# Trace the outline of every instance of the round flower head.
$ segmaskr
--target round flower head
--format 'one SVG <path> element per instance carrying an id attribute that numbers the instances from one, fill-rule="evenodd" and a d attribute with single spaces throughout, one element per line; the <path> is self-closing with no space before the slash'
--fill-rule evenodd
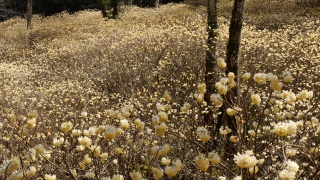
<path id="1" fill-rule="evenodd" d="M 251 74 L 247 72 L 248 73 L 244 73 L 242 76 L 242 79 L 247 81 L 247 79 L 248 81 L 251 76 Z"/>
<path id="2" fill-rule="evenodd" d="M 222 69 L 226 68 L 226 63 L 224 59 L 220 57 L 217 59 L 217 65 Z"/>
<path id="3" fill-rule="evenodd" d="M 88 114 L 87 112 L 81 112 L 81 116 L 82 118 L 86 118 Z"/>
<path id="4" fill-rule="evenodd" d="M 214 104 L 214 105 L 218 107 L 222 106 L 223 102 L 223 100 L 220 94 L 212 94 L 210 95 L 210 99 Z"/>
<path id="5" fill-rule="evenodd" d="M 13 175 L 11 175 L 14 180 L 22 180 L 24 176 L 23 172 L 19 171 L 16 171 L 11 174 Z"/>
<path id="6" fill-rule="evenodd" d="M 162 165 L 166 165 L 165 166 L 170 164 L 171 160 L 165 157 L 162 157 L 161 161 Z"/>
<path id="7" fill-rule="evenodd" d="M 258 162 L 255 156 L 252 156 L 252 151 L 246 151 L 246 152 L 242 154 L 238 153 L 234 156 L 234 160 L 237 166 L 241 168 L 251 168 L 255 166 Z"/>
<path id="8" fill-rule="evenodd" d="M 202 83 L 197 86 L 197 87 L 200 93 L 203 94 L 206 92 L 206 84 L 204 83 Z"/>
<path id="9" fill-rule="evenodd" d="M 242 177 L 240 176 L 236 176 L 231 180 L 242 180 Z"/>
<path id="10" fill-rule="evenodd" d="M 258 105 L 260 104 L 261 100 L 260 96 L 258 94 L 254 94 L 252 95 L 251 96 L 251 100 L 253 104 Z"/>
<path id="11" fill-rule="evenodd" d="M 142 180 L 142 176 L 140 172 L 138 171 L 134 171 L 130 173 L 130 178 L 131 176 L 132 180 Z"/>
<path id="12" fill-rule="evenodd" d="M 112 140 L 116 137 L 118 129 L 114 126 L 112 125 L 106 125 L 106 128 L 103 134 L 104 134 L 104 138 L 108 140 Z"/>
<path id="13" fill-rule="evenodd" d="M 285 100 L 287 104 L 291 104 L 296 101 L 296 97 L 294 93 L 290 92 L 286 99 Z"/>
<path id="14" fill-rule="evenodd" d="M 219 82 L 218 81 L 215 85 L 215 87 L 217 90 L 219 94 L 224 95 L 226 94 L 228 90 L 228 86 L 224 85 Z"/>
<path id="15" fill-rule="evenodd" d="M 32 118 L 32 119 L 27 120 L 27 127 L 31 129 L 33 129 L 36 125 L 36 118 Z"/>
<path id="16" fill-rule="evenodd" d="M 73 126 L 73 124 L 69 121 L 67 122 L 65 122 L 61 124 L 60 129 L 65 133 L 71 130 Z"/>
<path id="17" fill-rule="evenodd" d="M 161 111 L 165 111 L 165 108 L 161 103 L 157 102 L 156 105 L 157 111 L 160 112 Z"/>
<path id="18" fill-rule="evenodd" d="M 89 138 L 85 136 L 83 138 L 82 136 L 78 138 L 78 140 L 80 144 L 81 145 L 87 148 L 89 148 L 91 145 L 92 144 L 92 140 Z"/>
<path id="19" fill-rule="evenodd" d="M 227 110 L 226 111 L 229 116 L 232 116 L 238 112 L 236 110 L 231 108 L 227 108 Z"/>
<path id="20" fill-rule="evenodd" d="M 232 88 L 237 86 L 236 82 L 233 80 L 231 81 L 230 82 L 228 88 L 228 90 L 232 89 Z"/>
<path id="21" fill-rule="evenodd" d="M 64 142 L 64 138 L 62 137 L 56 137 L 58 138 L 54 138 L 53 140 L 53 144 L 56 148 L 57 147 L 61 146 Z"/>
<path id="22" fill-rule="evenodd" d="M 36 119 L 38 116 L 38 112 L 35 110 L 33 110 L 27 114 L 27 117 L 31 119 L 34 118 Z"/>
<path id="23" fill-rule="evenodd" d="M 299 169 L 299 166 L 296 162 L 289 160 L 286 162 L 286 170 L 290 171 L 288 172 L 293 172 L 297 173 Z"/>
<path id="24" fill-rule="evenodd" d="M 279 82 L 275 83 L 271 83 L 271 88 L 275 91 L 280 91 L 283 86 L 284 86 L 282 82 Z"/>
<path id="25" fill-rule="evenodd" d="M 166 144 L 164 146 L 160 146 L 156 145 L 151 148 L 151 152 L 154 156 L 161 157 L 159 156 L 164 156 L 168 153 L 170 149 L 170 145 Z"/>
<path id="26" fill-rule="evenodd" d="M 195 162 L 199 170 L 200 169 L 202 171 L 206 171 L 209 167 L 209 159 L 204 156 L 204 154 L 201 154 L 195 157 Z"/>
<path id="27" fill-rule="evenodd" d="M 20 164 L 20 158 L 18 157 L 14 157 L 9 163 L 6 168 L 5 173 L 6 174 L 10 174 L 15 170 L 19 168 Z"/>
<path id="28" fill-rule="evenodd" d="M 253 78 L 254 78 L 254 81 L 260 84 L 266 84 L 267 79 L 267 75 L 263 73 L 259 73 L 255 74 Z"/>
<path id="29" fill-rule="evenodd" d="M 191 107 L 192 106 L 188 103 L 186 103 L 182 106 L 184 107 L 181 107 L 181 111 L 187 113 Z"/>
<path id="30" fill-rule="evenodd" d="M 145 124 L 143 121 L 142 123 L 140 119 L 136 119 L 134 122 L 135 126 L 136 124 L 136 128 L 138 131 L 142 131 L 144 128 Z"/>
<path id="31" fill-rule="evenodd" d="M 200 93 L 198 94 L 194 94 L 194 96 L 198 103 L 202 102 L 204 97 L 204 94 Z"/>
<path id="32" fill-rule="evenodd" d="M 125 130 L 129 128 L 129 123 L 127 119 L 122 119 L 124 120 L 120 120 L 120 126 L 122 130 Z"/>
<path id="33" fill-rule="evenodd" d="M 232 72 L 229 72 L 228 75 L 229 82 L 231 80 L 234 80 L 235 76 L 236 75 Z"/>
<path id="34" fill-rule="evenodd" d="M 115 148 L 116 155 L 117 153 L 119 155 L 123 153 L 123 149 L 121 148 Z"/>
<path id="35" fill-rule="evenodd" d="M 37 144 L 39 145 L 34 146 L 34 148 L 38 154 L 42 154 L 41 155 L 45 153 L 45 151 L 46 151 L 44 146 L 41 144 Z"/>
<path id="36" fill-rule="evenodd" d="M 204 127 L 198 127 L 196 131 L 196 133 L 202 142 L 207 142 L 210 138 L 210 136 L 208 130 Z"/>
<path id="37" fill-rule="evenodd" d="M 176 176 L 176 174 L 180 171 L 182 167 L 182 163 L 181 160 L 177 159 L 177 161 L 176 159 L 172 166 L 166 166 L 165 169 L 165 174 L 167 174 L 167 176 L 172 177 Z"/>
<path id="38" fill-rule="evenodd" d="M 26 173 L 28 177 L 34 176 L 36 172 L 36 168 L 33 166 L 31 166 L 27 171 Z"/>
<path id="39" fill-rule="evenodd" d="M 83 162 L 86 166 L 87 165 L 92 163 L 92 158 L 89 157 L 89 154 L 86 154 L 84 157 Z"/>
<path id="40" fill-rule="evenodd" d="M 217 152 L 213 151 L 209 153 L 208 156 L 209 161 L 214 165 L 216 165 L 220 163 L 221 159 Z"/>
<path id="41" fill-rule="evenodd" d="M 85 176 L 85 178 L 89 179 L 93 179 L 95 177 L 95 173 L 93 172 L 86 172 L 84 176 Z"/>
<path id="42" fill-rule="evenodd" d="M 274 83 L 278 83 L 279 81 L 278 82 L 278 77 L 275 75 L 270 75 L 269 74 L 268 79 L 272 84 Z"/>
<path id="43" fill-rule="evenodd" d="M 230 136 L 230 141 L 234 143 L 237 143 L 239 140 L 240 139 L 236 136 Z"/>
<path id="44" fill-rule="evenodd" d="M 164 175 L 163 171 L 157 168 L 152 168 L 153 176 L 154 178 L 158 180 L 159 179 L 161 179 Z"/>
<path id="45" fill-rule="evenodd" d="M 168 120 L 168 116 L 166 112 L 160 112 L 158 113 L 159 121 L 162 122 L 166 122 Z"/>
<path id="46" fill-rule="evenodd" d="M 291 120 L 290 119 L 287 123 L 285 122 L 278 122 L 274 127 L 274 133 L 280 136 L 285 136 L 295 134 L 297 129 L 297 124 Z"/>
<path id="47" fill-rule="evenodd" d="M 125 107 L 121 109 L 121 115 L 125 118 L 129 118 L 131 114 L 129 109 Z"/>
<path id="48" fill-rule="evenodd" d="M 283 81 L 287 83 L 289 83 L 293 81 L 293 78 L 290 72 L 288 71 L 284 71 L 283 74 Z"/>
<path id="49" fill-rule="evenodd" d="M 93 153 L 93 157 L 97 157 L 100 156 L 101 152 L 101 147 L 99 146 L 91 146 L 90 149 Z"/>
<path id="50" fill-rule="evenodd" d="M 46 174 L 44 177 L 45 180 L 56 180 L 56 175 L 52 175 Z"/>
<path id="51" fill-rule="evenodd" d="M 280 180 L 295 180 L 295 175 L 297 174 L 293 172 L 289 172 L 289 171 L 285 169 L 281 171 L 280 170 L 279 176 Z"/>
<path id="52" fill-rule="evenodd" d="M 156 125 L 154 126 L 156 135 L 158 136 L 162 136 L 165 132 L 167 129 L 167 125 L 164 123 L 159 124 L 161 125 Z"/>
<path id="53" fill-rule="evenodd" d="M 117 117 L 120 112 L 118 110 L 114 111 L 115 110 L 110 110 L 108 111 L 107 112 L 108 116 L 113 119 Z"/>

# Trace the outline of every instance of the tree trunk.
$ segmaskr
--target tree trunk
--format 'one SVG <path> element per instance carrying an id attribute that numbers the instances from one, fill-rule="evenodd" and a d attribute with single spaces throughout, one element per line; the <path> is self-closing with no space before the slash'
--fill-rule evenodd
<path id="1" fill-rule="evenodd" d="M 216 66 L 216 58 L 214 54 L 216 50 L 216 40 L 217 33 L 216 29 L 218 28 L 217 19 L 217 4 L 218 4 L 217 0 L 208 0 L 207 19 L 208 35 L 207 44 L 208 48 L 206 52 L 206 56 L 205 60 L 206 62 L 205 77 L 206 88 L 207 90 L 204 96 L 204 101 L 208 103 L 208 106 L 211 102 L 210 99 L 210 95 L 214 92 L 215 86 L 214 88 L 215 80 L 214 73 L 214 69 Z M 213 112 L 210 108 L 208 113 L 204 114 L 204 121 L 207 126 L 213 126 Z"/>
<path id="2" fill-rule="evenodd" d="M 159 6 L 159 0 L 155 0 L 155 8 L 158 8 Z"/>
<path id="3" fill-rule="evenodd" d="M 227 47 L 226 60 L 227 67 L 226 70 L 226 76 L 230 72 L 234 73 L 236 77 L 235 79 L 237 86 L 231 90 L 226 93 L 225 97 L 225 101 L 228 102 L 223 104 L 220 109 L 221 114 L 218 117 L 218 125 L 216 130 L 218 131 L 219 126 L 223 125 L 227 125 L 231 130 L 232 128 L 232 133 L 228 134 L 227 143 L 226 141 L 225 147 L 227 158 L 233 158 L 233 156 L 236 152 L 236 148 L 231 141 L 230 143 L 228 138 L 232 135 L 237 135 L 237 124 L 235 116 L 230 116 L 226 114 L 226 108 L 233 108 L 233 105 L 237 104 L 238 99 L 238 87 L 239 89 L 238 81 L 239 77 L 238 72 L 238 64 L 239 66 L 238 58 L 240 47 L 241 38 L 241 34 L 243 22 L 243 18 L 245 6 L 245 0 L 234 0 L 234 5 L 232 13 L 231 21 L 229 29 L 229 38 Z"/>
<path id="4" fill-rule="evenodd" d="M 116 0 L 111 0 L 111 7 L 113 8 L 112 17 L 114 19 L 116 19 L 118 15 L 118 1 Z"/>
<path id="5" fill-rule="evenodd" d="M 106 18 L 107 16 L 106 8 L 104 2 L 103 4 L 103 0 L 97 0 L 99 7 L 103 16 L 103 18 Z"/>
<path id="6" fill-rule="evenodd" d="M 28 0 L 27 3 L 27 28 L 30 29 L 32 28 L 32 0 Z"/>
<path id="7" fill-rule="evenodd" d="M 238 70 L 239 62 L 238 58 L 239 54 L 241 39 L 241 33 L 242 29 L 244 12 L 245 6 L 245 0 L 235 0 L 234 4 L 234 8 L 233 8 L 231 21 L 229 29 L 229 38 L 227 47 L 226 62 L 227 63 L 226 76 L 229 72 L 233 72 L 236 76 L 236 82 L 238 83 L 239 76 L 238 75 Z M 238 87 L 237 85 L 235 89 L 234 87 L 234 93 L 235 99 L 238 95 Z"/>

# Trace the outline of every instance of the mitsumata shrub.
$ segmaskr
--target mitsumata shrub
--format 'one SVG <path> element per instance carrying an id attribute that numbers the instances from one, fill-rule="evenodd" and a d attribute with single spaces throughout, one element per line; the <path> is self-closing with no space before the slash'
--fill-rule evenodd
<path id="1" fill-rule="evenodd" d="M 51 17 L 34 17 L 34 28 L 30 30 L 25 29 L 25 20 L 16 18 L 0 23 L 0 59 L 0 136 L 0 179 L 16 180 L 41 179 L 47 180 L 76 179 L 118 180 L 123 179 L 196 179 L 235 180 L 260 179 L 273 180 L 316 179 L 320 173 L 319 73 L 320 61 L 320 22 L 318 18 L 291 15 L 279 29 L 261 29 L 260 18 L 269 14 L 251 14 L 250 5 L 247 14 L 256 18 L 245 20 L 241 44 L 239 75 L 232 73 L 225 74 L 225 53 L 228 36 L 228 19 L 220 15 L 216 50 L 217 66 L 213 72 L 216 78 L 215 92 L 210 95 L 210 102 L 205 102 L 204 97 L 207 90 L 204 71 L 206 50 L 206 7 L 194 7 L 183 4 L 168 4 L 156 9 L 144 9 L 136 7 L 128 7 L 118 20 L 103 20 L 98 11 L 84 11 L 73 14 L 62 13 Z M 228 127 L 228 123 L 217 121 L 220 113 L 234 117 L 236 123 L 235 128 Z M 226 96 L 236 87 L 239 93 L 233 103 Z M 204 114 L 214 111 L 212 123 L 204 124 Z M 230 146 L 235 154 L 228 154 Z"/>

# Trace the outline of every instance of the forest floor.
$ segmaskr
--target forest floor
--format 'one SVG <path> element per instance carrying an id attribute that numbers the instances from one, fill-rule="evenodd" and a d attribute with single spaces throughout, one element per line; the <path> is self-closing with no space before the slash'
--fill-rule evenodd
<path id="1" fill-rule="evenodd" d="M 204 82 L 204 76 L 206 45 L 206 8 L 201 6 L 195 7 L 183 4 L 168 4 L 156 9 L 126 7 L 118 20 L 103 19 L 99 11 L 83 11 L 72 14 L 63 13 L 48 17 L 33 16 L 33 29 L 26 30 L 26 19 L 16 18 L 0 23 L 0 115 L 6 116 L 12 113 L 22 118 L 35 109 L 41 120 L 35 133 L 30 135 L 30 139 L 35 138 L 41 134 L 52 134 L 50 138 L 60 136 L 60 122 L 72 121 L 77 129 L 83 129 L 109 123 L 107 109 L 119 109 L 130 103 L 135 104 L 135 117 L 139 116 L 143 120 L 149 119 L 163 93 L 168 91 L 175 102 L 171 107 L 176 108 L 186 102 L 190 102 L 198 84 Z M 320 9 L 298 6 L 292 1 L 280 2 L 276 1 L 256 3 L 248 0 L 242 35 L 240 59 L 241 74 L 249 71 L 252 75 L 259 72 L 272 73 L 281 77 L 285 71 L 289 71 L 294 78 L 293 83 L 284 85 L 287 91 L 299 91 L 304 90 L 313 91 L 315 99 L 310 102 L 310 106 L 318 106 L 320 87 L 320 19 L 319 21 Z M 221 2 L 219 9 L 219 23 L 216 56 L 225 58 L 229 23 L 232 6 L 231 2 Z M 13 138 L 12 144 L 18 143 L 19 139 L 10 134 L 19 125 L 14 125 L 11 130 L 8 124 L 6 131 L 1 131 L 0 145 L 7 141 L 6 138 Z M 20 152 L 16 150 L 0 154 L 0 160 L 10 159 L 11 153 Z M 50 168 L 43 166 L 42 172 L 51 172 Z M 125 146 L 125 142 L 117 142 L 119 146 Z M 116 157 L 116 154 L 109 153 L 109 157 Z M 293 113 L 298 116 L 299 110 Z M 82 121 L 84 117 L 88 120 Z"/>

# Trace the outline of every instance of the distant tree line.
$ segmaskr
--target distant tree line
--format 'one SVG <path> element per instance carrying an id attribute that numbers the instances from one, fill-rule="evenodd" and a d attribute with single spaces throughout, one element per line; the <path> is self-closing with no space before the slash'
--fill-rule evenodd
<path id="1" fill-rule="evenodd" d="M 49 16 L 63 11 L 67 11 L 71 13 L 82 10 L 87 9 L 101 9 L 101 1 L 108 11 L 108 6 L 112 0 L 32 0 L 32 4 L 33 8 L 32 7 L 33 14 L 40 14 L 45 16 Z M 27 0 L 0 0 L 0 22 L 10 18 L 14 16 L 20 16 L 25 17 L 27 9 Z M 136 5 L 140 7 L 155 7 L 155 0 L 117 0 L 118 4 Z M 164 4 L 172 2 L 178 3 L 184 0 L 159 0 L 159 4 Z"/>

